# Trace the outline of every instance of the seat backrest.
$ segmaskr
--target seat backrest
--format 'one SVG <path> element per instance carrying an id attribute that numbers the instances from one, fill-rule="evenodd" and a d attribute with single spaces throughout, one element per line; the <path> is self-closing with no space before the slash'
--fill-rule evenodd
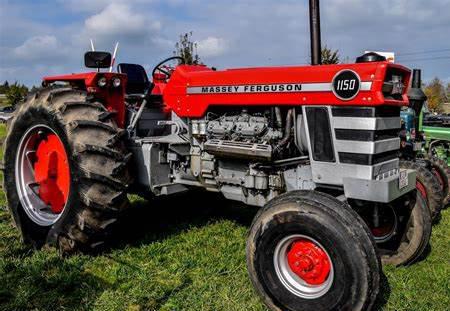
<path id="1" fill-rule="evenodd" d="M 151 83 L 148 78 L 147 74 L 145 70 L 141 65 L 135 64 L 122 63 L 118 65 L 118 72 L 121 73 L 126 74 L 128 82 L 127 81 L 126 92 L 128 94 L 144 94 L 147 89 L 151 87 Z"/>

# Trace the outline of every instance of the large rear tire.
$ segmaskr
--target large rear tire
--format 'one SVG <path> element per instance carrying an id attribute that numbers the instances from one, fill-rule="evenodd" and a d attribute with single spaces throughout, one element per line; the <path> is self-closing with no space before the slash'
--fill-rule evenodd
<path id="1" fill-rule="evenodd" d="M 449 188 L 450 180 L 450 169 L 446 161 L 443 160 L 436 157 L 432 157 L 430 161 L 431 163 L 432 169 L 432 173 L 436 176 L 440 183 L 444 198 L 443 203 L 443 207 L 446 207 L 450 202 L 450 186 Z"/>
<path id="2" fill-rule="evenodd" d="M 106 110 L 102 105 L 91 100 L 85 92 L 66 88 L 47 88 L 30 95 L 26 101 L 17 112 L 8 130 L 5 149 L 5 185 L 7 200 L 15 222 L 22 234 L 24 241 L 38 247 L 48 244 L 56 245 L 62 253 L 67 254 L 77 250 L 86 251 L 99 249 L 106 242 L 123 210 L 129 205 L 125 190 L 131 181 L 127 166 L 129 156 L 121 139 L 122 133 L 112 118 L 114 114 Z"/>
<path id="3" fill-rule="evenodd" d="M 430 210 L 432 219 L 434 220 L 438 217 L 440 212 L 442 208 L 443 198 L 443 193 L 438 178 L 430 171 L 417 163 L 410 161 L 402 161 L 401 159 L 399 166 L 403 169 L 412 169 L 416 171 L 416 188 L 422 195 L 425 199 Z"/>
<path id="4" fill-rule="evenodd" d="M 381 267 L 375 249 L 375 245 L 370 233 L 362 220 L 349 206 L 328 195 L 313 191 L 294 191 L 280 196 L 274 199 L 258 212 L 251 226 L 247 242 L 247 264 L 250 277 L 254 286 L 266 305 L 273 310 L 370 310 L 378 293 Z"/>

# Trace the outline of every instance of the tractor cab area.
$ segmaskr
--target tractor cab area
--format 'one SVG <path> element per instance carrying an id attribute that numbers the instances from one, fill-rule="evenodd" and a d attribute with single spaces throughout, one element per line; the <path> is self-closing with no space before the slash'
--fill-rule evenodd
<path id="1" fill-rule="evenodd" d="M 167 77 L 164 73 L 157 72 L 156 67 L 152 74 L 152 81 L 150 80 L 144 67 L 138 64 L 124 63 L 120 63 L 117 67 L 117 72 L 126 76 L 127 80 L 124 91 L 126 123 L 130 134 L 136 138 L 141 137 L 158 136 L 168 134 L 167 127 L 162 125 L 158 125 L 158 121 L 169 119 L 169 113 L 165 110 L 161 93 L 165 85 Z"/>
<path id="2" fill-rule="evenodd" d="M 138 101 L 143 99 L 148 92 L 152 89 L 154 84 L 150 82 L 147 74 L 143 66 L 136 64 L 122 63 L 117 66 L 118 73 L 125 74 L 127 77 L 127 83 L 125 89 L 126 94 L 125 97 L 127 100 L 134 101 Z"/>

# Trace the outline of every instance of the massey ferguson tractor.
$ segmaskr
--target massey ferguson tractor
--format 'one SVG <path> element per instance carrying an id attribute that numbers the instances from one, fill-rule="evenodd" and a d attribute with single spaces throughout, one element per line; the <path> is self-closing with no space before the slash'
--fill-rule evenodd
<path id="1" fill-rule="evenodd" d="M 145 196 L 167 196 L 197 188 L 222 194 L 223 198 L 261 207 L 250 228 L 246 248 L 248 271 L 254 287 L 266 305 L 273 310 L 370 310 L 379 291 L 381 264 L 406 265 L 415 261 L 427 246 L 431 231 L 430 211 L 421 192 L 416 190 L 416 172 L 399 168 L 400 128 L 400 108 L 408 105 L 407 91 L 410 83 L 410 70 L 400 65 L 388 63 L 382 56 L 371 53 L 360 56 L 354 64 L 320 65 L 320 37 L 318 1 L 310 0 L 312 66 L 272 67 L 219 70 L 202 65 L 186 65 L 181 57 L 172 57 L 155 66 L 148 79 L 146 70 L 137 64 L 119 64 L 116 72 L 101 72 L 111 66 L 111 54 L 103 52 L 86 52 L 85 65 L 99 70 L 86 73 L 47 77 L 43 79 L 44 88 L 28 96 L 9 126 L 5 154 L 5 185 L 9 208 L 25 242 L 39 247 L 46 244 L 56 245 L 63 254 L 96 249 L 105 243 L 129 203 L 127 193 L 133 192 Z M 178 60 L 180 65 L 168 66 L 168 61 Z"/>

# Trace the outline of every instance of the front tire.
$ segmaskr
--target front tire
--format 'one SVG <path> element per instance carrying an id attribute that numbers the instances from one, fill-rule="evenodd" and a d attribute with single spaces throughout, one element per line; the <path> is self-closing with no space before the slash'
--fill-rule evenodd
<path id="1" fill-rule="evenodd" d="M 123 210 L 128 206 L 126 187 L 131 182 L 127 167 L 129 156 L 120 138 L 122 134 L 112 118 L 114 114 L 106 110 L 101 104 L 89 99 L 86 93 L 68 88 L 47 88 L 30 95 L 21 107 L 9 127 L 5 147 L 5 187 L 9 208 L 25 242 L 40 247 L 46 244 L 54 244 L 63 253 L 71 253 L 77 250 L 87 251 L 97 249 L 106 242 Z"/>
<path id="2" fill-rule="evenodd" d="M 250 277 L 254 286 L 266 305 L 273 310 L 370 310 L 379 291 L 380 263 L 375 250 L 374 242 L 366 226 L 355 212 L 348 206 L 325 194 L 313 191 L 294 191 L 280 196 L 274 199 L 258 212 L 251 226 L 247 242 L 247 264 Z"/>

